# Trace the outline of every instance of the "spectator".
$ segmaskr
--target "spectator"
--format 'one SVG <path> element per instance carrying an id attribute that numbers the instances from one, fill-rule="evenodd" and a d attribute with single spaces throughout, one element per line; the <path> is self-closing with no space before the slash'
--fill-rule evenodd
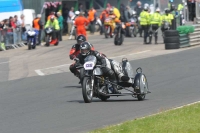
<path id="1" fill-rule="evenodd" d="M 33 20 L 33 29 L 34 27 L 37 31 L 38 29 L 38 45 L 41 45 L 41 35 L 43 27 L 43 22 L 41 20 L 41 14 L 36 15 L 38 16 Z"/>
<path id="2" fill-rule="evenodd" d="M 61 41 L 62 41 L 63 29 L 63 24 L 64 20 L 63 17 L 60 12 L 57 12 L 58 20 L 60 28 L 59 39 Z"/>
<path id="3" fill-rule="evenodd" d="M 125 23 L 130 22 L 130 18 L 129 7 L 127 6 L 124 11 L 124 22 L 127 22 Z"/>
<path id="4" fill-rule="evenodd" d="M 20 31 L 21 25 L 20 20 L 19 22 L 18 17 L 16 14 L 14 17 L 14 21 L 16 25 L 16 28 L 14 34 L 14 40 L 16 40 L 16 43 L 15 44 L 19 43 L 19 42 L 21 39 Z M 15 37 L 15 35 L 16 35 L 16 36 Z"/>
<path id="5" fill-rule="evenodd" d="M 136 7 L 134 9 L 136 12 L 136 14 L 138 17 L 143 10 L 142 5 L 143 4 L 139 1 L 138 1 Z"/>
<path id="6" fill-rule="evenodd" d="M 83 4 L 81 2 L 79 5 L 78 11 L 83 12 L 84 12 L 83 8 Z"/>
<path id="7" fill-rule="evenodd" d="M 70 11 L 69 11 L 67 23 L 68 23 L 68 33 L 70 36 L 70 32 L 72 27 L 73 22 L 72 17 L 75 16 L 74 9 L 72 6 Z"/>
<path id="8" fill-rule="evenodd" d="M 64 21 L 64 25 L 63 32 L 66 33 L 68 32 L 67 20 L 68 18 L 69 10 L 67 5 L 65 4 L 62 10 L 63 14 Z"/>
<path id="9" fill-rule="evenodd" d="M 137 17 L 139 17 L 141 12 L 143 11 L 142 4 L 139 0 L 137 3 L 137 5 L 134 9 L 136 12 Z M 139 30 L 138 31 L 140 35 L 141 38 L 142 36 L 142 29 L 140 25 L 140 23 L 138 23 L 138 28 Z"/>
<path id="10" fill-rule="evenodd" d="M 9 28 L 11 28 L 11 30 L 9 34 L 10 36 L 12 34 L 14 38 L 13 40 L 15 41 L 12 43 L 17 44 L 17 33 L 13 31 L 15 31 L 17 27 L 16 23 L 17 19 L 16 21 L 15 18 L 11 17 L 9 19 Z"/>
<path id="11" fill-rule="evenodd" d="M 0 30 L 2 30 L 4 26 L 4 21 L 0 21 Z"/>
<path id="12" fill-rule="evenodd" d="M 21 24 L 22 32 L 25 32 L 26 31 L 25 26 L 25 21 L 24 17 L 26 17 L 22 14 L 20 17 L 19 23 Z"/>
<path id="13" fill-rule="evenodd" d="M 95 20 L 97 16 L 96 15 L 96 11 L 92 6 L 88 13 L 88 19 L 90 23 L 90 30 L 91 34 L 94 34 L 95 30 Z"/>
<path id="14" fill-rule="evenodd" d="M 126 9 L 124 4 L 121 4 L 120 7 L 120 16 L 121 14 L 120 18 L 121 22 L 125 22 L 125 11 Z"/>

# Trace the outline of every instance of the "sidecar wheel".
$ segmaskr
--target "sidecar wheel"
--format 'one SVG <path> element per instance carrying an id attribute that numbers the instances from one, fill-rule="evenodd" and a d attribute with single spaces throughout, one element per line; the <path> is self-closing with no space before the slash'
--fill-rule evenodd
<path id="1" fill-rule="evenodd" d="M 93 96 L 93 92 L 91 84 L 91 79 L 88 77 L 84 77 L 82 84 L 82 92 L 83 98 L 85 103 L 91 103 L 92 101 Z"/>
<path id="2" fill-rule="evenodd" d="M 143 95 L 137 95 L 138 101 L 143 101 L 144 100 L 146 95 L 145 94 Z"/>
<path id="3" fill-rule="evenodd" d="M 133 84 L 134 91 L 137 95 L 138 100 L 141 101 L 145 99 L 145 97 L 149 90 L 148 89 L 148 83 L 145 75 L 141 73 L 137 73 L 134 80 L 134 86 Z"/>

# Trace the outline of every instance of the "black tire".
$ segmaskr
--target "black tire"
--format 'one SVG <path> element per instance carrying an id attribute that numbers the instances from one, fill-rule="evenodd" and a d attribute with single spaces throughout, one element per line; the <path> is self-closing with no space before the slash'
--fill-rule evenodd
<path id="1" fill-rule="evenodd" d="M 133 33 L 134 37 L 137 37 L 137 29 L 135 25 L 134 28 Z"/>
<path id="2" fill-rule="evenodd" d="M 28 50 L 31 50 L 32 48 L 31 44 L 31 40 L 30 40 L 27 42 Z"/>
<path id="3" fill-rule="evenodd" d="M 50 45 L 49 40 L 50 36 L 48 34 L 46 37 L 46 46 L 49 46 Z"/>
<path id="4" fill-rule="evenodd" d="M 109 38 L 111 30 L 111 28 L 112 27 L 108 26 L 107 30 L 105 27 L 105 38 Z M 110 32 L 108 34 L 108 27 L 110 29 Z"/>
<path id="5" fill-rule="evenodd" d="M 166 43 L 165 45 L 165 49 L 179 49 L 180 48 L 180 44 L 178 43 Z"/>
<path id="6" fill-rule="evenodd" d="M 167 30 L 164 32 L 166 38 L 167 37 L 172 37 L 179 36 L 179 32 L 176 30 Z"/>
<path id="7" fill-rule="evenodd" d="M 36 47 L 36 45 L 34 45 L 33 44 L 32 49 L 35 49 Z"/>
<path id="8" fill-rule="evenodd" d="M 92 102 L 93 94 L 93 89 L 92 92 L 89 92 L 91 93 L 89 98 L 88 96 L 88 92 L 86 86 L 88 83 L 88 82 L 92 82 L 91 81 L 90 77 L 84 77 L 82 84 L 82 92 L 83 98 L 85 103 L 91 103 Z"/>
<path id="9" fill-rule="evenodd" d="M 129 30 L 129 37 L 133 37 L 133 31 L 130 27 Z"/>
<path id="10" fill-rule="evenodd" d="M 114 39 L 114 44 L 117 45 L 122 45 L 123 41 L 124 41 L 124 37 L 122 33 L 119 39 L 117 34 Z"/>
<path id="11" fill-rule="evenodd" d="M 175 37 L 165 37 L 164 39 L 164 43 L 179 43 L 180 41 L 179 36 Z"/>
<path id="12" fill-rule="evenodd" d="M 108 101 L 106 100 L 110 98 L 110 96 L 106 96 L 100 95 L 100 97 L 99 98 L 103 101 Z M 106 91 L 106 86 L 102 86 L 105 88 L 101 88 L 103 93 L 109 94 L 108 93 L 107 89 Z"/>
<path id="13" fill-rule="evenodd" d="M 137 95 L 138 101 L 143 101 L 145 99 L 146 93 L 148 90 L 148 83 L 145 75 L 141 73 L 137 73 L 135 77 L 134 82 L 133 89 L 134 87 L 134 92 L 138 94 Z"/>
<path id="14" fill-rule="evenodd" d="M 31 43 L 28 43 L 28 50 L 31 50 L 32 48 Z"/>

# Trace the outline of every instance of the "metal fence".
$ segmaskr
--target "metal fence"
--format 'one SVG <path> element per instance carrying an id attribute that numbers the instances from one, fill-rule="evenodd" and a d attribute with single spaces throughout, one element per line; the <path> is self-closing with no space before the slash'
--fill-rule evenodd
<path id="1" fill-rule="evenodd" d="M 20 47 L 25 46 L 24 41 L 27 39 L 23 36 L 25 36 L 25 33 L 23 32 L 21 27 L 14 29 L 10 28 L 2 29 L 0 31 L 0 50 L 12 49 L 16 49 Z"/>

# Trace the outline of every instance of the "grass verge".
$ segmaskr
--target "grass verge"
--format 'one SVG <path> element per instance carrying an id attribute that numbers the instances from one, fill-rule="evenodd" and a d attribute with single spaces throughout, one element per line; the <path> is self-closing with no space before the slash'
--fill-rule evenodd
<path id="1" fill-rule="evenodd" d="M 145 117 L 147 118 L 138 119 L 130 121 L 125 122 L 121 124 L 116 125 L 107 127 L 102 129 L 98 129 L 91 132 L 92 133 L 200 133 L 200 102 L 196 104 L 187 106 L 173 110 L 167 111 L 156 115 Z"/>

